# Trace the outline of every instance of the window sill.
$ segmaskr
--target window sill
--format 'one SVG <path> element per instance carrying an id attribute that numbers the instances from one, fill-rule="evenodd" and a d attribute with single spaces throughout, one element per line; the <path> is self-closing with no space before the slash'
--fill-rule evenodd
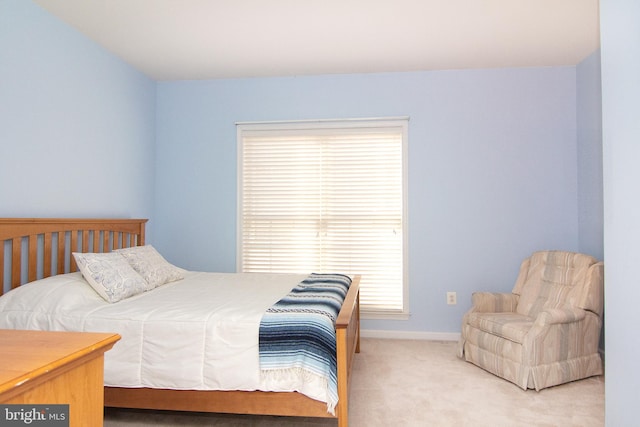
<path id="1" fill-rule="evenodd" d="M 374 311 L 361 311 L 361 316 L 360 314 L 361 319 L 366 320 L 408 320 L 410 317 L 410 313 L 396 312 Z"/>

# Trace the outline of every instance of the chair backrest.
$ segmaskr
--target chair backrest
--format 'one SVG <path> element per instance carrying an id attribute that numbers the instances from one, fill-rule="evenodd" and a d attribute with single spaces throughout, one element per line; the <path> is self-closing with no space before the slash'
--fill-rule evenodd
<path id="1" fill-rule="evenodd" d="M 594 257 L 579 253 L 559 251 L 542 251 L 536 252 L 522 263 L 519 275 L 512 293 L 519 295 L 519 300 L 516 309 L 517 313 L 536 318 L 539 312 L 547 308 L 556 308 L 569 305 L 591 311 L 600 316 L 602 315 L 603 297 L 603 263 L 597 261 Z"/>

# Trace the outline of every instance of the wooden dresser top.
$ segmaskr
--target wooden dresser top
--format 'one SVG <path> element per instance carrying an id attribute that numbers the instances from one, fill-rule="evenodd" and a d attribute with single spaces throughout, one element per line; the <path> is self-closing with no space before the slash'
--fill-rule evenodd
<path id="1" fill-rule="evenodd" d="M 4 393 L 19 387 L 27 387 L 46 378 L 60 373 L 92 358 L 101 356 L 104 352 L 110 349 L 120 338 L 119 334 L 111 333 L 59 332 L 0 329 L 0 397 Z"/>

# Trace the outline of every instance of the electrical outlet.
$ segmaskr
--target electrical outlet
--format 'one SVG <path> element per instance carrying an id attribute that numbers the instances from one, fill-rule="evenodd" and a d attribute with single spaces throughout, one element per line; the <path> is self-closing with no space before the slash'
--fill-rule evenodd
<path id="1" fill-rule="evenodd" d="M 457 303 L 457 297 L 456 292 L 447 292 L 447 304 L 450 305 L 456 305 Z"/>

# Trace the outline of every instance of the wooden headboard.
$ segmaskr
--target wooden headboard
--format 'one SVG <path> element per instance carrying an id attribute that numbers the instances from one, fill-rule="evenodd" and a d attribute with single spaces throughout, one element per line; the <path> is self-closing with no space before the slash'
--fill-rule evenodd
<path id="1" fill-rule="evenodd" d="M 0 218 L 0 295 L 25 283 L 55 275 L 78 271 L 71 252 L 108 252 L 115 249 L 144 245 L 145 241 L 145 225 L 148 219 L 95 219 L 55 218 Z"/>

